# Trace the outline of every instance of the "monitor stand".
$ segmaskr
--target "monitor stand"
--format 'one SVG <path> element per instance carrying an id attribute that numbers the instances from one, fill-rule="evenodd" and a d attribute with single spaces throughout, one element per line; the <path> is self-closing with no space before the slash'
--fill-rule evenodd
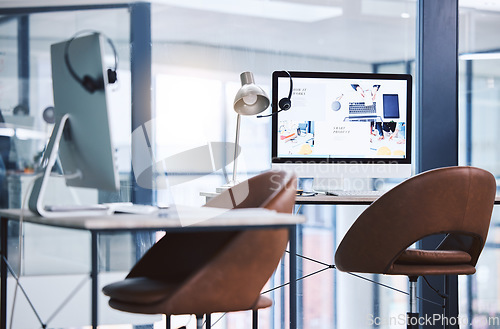
<path id="1" fill-rule="evenodd" d="M 344 190 L 344 178 L 342 177 L 329 178 L 319 177 L 314 177 L 313 180 L 312 186 L 314 191 L 319 192 L 326 192 L 334 190 Z"/>
<path id="2" fill-rule="evenodd" d="M 70 207 L 72 206 L 57 206 L 50 208 L 45 208 L 43 204 L 44 196 L 51 173 L 57 159 L 60 142 L 65 130 L 69 128 L 69 115 L 65 114 L 60 120 L 57 120 L 47 146 L 42 162 L 43 172 L 36 176 L 29 200 L 29 209 L 33 212 L 43 217 L 52 218 L 57 218 L 83 216 L 87 216 L 106 215 L 108 211 L 106 207 L 102 205 L 80 206 Z M 79 173 L 73 174 L 78 175 Z"/>
<path id="3" fill-rule="evenodd" d="M 348 178 L 341 176 L 343 177 L 327 178 L 314 178 L 313 189 L 314 191 L 319 192 L 332 193 L 336 192 L 353 193 L 356 191 L 364 192 L 371 191 L 375 191 L 374 178 L 354 178 L 350 177 Z"/>

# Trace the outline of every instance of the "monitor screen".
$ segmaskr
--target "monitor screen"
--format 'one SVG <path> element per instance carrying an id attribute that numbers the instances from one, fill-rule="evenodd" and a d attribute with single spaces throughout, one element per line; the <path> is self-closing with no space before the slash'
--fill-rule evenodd
<path id="1" fill-rule="evenodd" d="M 411 88 L 412 80 L 410 75 L 402 74 L 335 73 L 325 72 L 294 72 L 278 71 L 273 73 L 272 90 L 272 107 L 274 112 L 272 124 L 272 164 L 287 163 L 331 163 L 366 164 L 411 164 Z M 290 79 L 293 85 L 290 110 L 279 111 L 279 101 L 290 94 Z"/>

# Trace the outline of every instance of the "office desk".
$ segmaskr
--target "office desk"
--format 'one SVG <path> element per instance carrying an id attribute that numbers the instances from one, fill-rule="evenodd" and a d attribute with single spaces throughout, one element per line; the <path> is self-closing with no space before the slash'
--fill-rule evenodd
<path id="1" fill-rule="evenodd" d="M 375 201 L 378 198 L 374 196 L 365 196 L 355 197 L 351 196 L 347 197 L 343 196 L 333 196 L 321 194 L 318 194 L 314 196 L 296 196 L 296 204 L 325 205 L 369 205 Z"/>
<path id="2" fill-rule="evenodd" d="M 168 232 L 225 230 L 270 229 L 287 227 L 290 231 L 290 247 L 291 255 L 296 254 L 296 225 L 305 222 L 305 217 L 286 214 L 282 214 L 261 209 L 233 211 L 229 210 L 218 216 L 204 220 L 207 216 L 203 209 L 210 211 L 210 208 L 199 208 L 201 212 L 197 215 L 195 214 L 178 216 L 174 213 L 161 213 L 157 215 L 138 215 L 122 214 L 106 216 L 79 217 L 67 218 L 43 218 L 25 210 L 24 222 L 57 227 L 89 231 L 91 236 L 91 323 L 93 328 L 97 328 L 98 320 L 98 237 L 100 233 L 108 233 L 121 231 L 164 230 Z M 22 212 L 18 209 L 4 209 L 0 211 L 1 223 L 1 254 L 2 258 L 0 273 L 1 277 L 0 316 L 0 329 L 7 329 L 7 267 L 3 259 L 7 259 L 8 254 L 7 245 L 8 234 L 7 230 L 9 220 L 19 221 Z M 290 291 L 296 291 L 296 267 L 290 261 Z M 290 295 L 290 305 L 295 308 L 295 301 L 295 293 Z M 294 323 L 292 316 L 290 316 L 291 328 Z M 185 223 L 191 223 L 187 227 Z"/>
<path id="3" fill-rule="evenodd" d="M 369 205 L 375 201 L 379 197 L 373 196 L 358 196 L 360 197 L 352 196 L 347 197 L 343 196 L 328 196 L 323 194 L 319 194 L 314 196 L 296 196 L 296 204 L 315 205 Z M 495 204 L 500 204 L 500 195 L 495 196 Z"/>

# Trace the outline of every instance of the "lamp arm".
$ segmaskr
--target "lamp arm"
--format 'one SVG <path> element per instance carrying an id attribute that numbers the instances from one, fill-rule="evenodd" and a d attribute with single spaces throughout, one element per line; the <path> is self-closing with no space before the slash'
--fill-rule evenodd
<path id="1" fill-rule="evenodd" d="M 235 184 L 236 184 L 237 161 L 238 153 L 237 154 L 238 149 L 239 141 L 240 119 L 240 114 L 237 115 L 236 133 L 235 144 L 234 155 L 233 166 L 232 183 Z"/>

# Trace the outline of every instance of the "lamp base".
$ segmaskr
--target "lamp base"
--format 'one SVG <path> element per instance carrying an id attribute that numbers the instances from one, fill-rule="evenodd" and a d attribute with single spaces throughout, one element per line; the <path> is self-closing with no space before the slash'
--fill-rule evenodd
<path id="1" fill-rule="evenodd" d="M 240 182 L 232 180 L 227 183 L 221 186 L 216 188 L 216 193 L 221 193 L 238 184 Z"/>

